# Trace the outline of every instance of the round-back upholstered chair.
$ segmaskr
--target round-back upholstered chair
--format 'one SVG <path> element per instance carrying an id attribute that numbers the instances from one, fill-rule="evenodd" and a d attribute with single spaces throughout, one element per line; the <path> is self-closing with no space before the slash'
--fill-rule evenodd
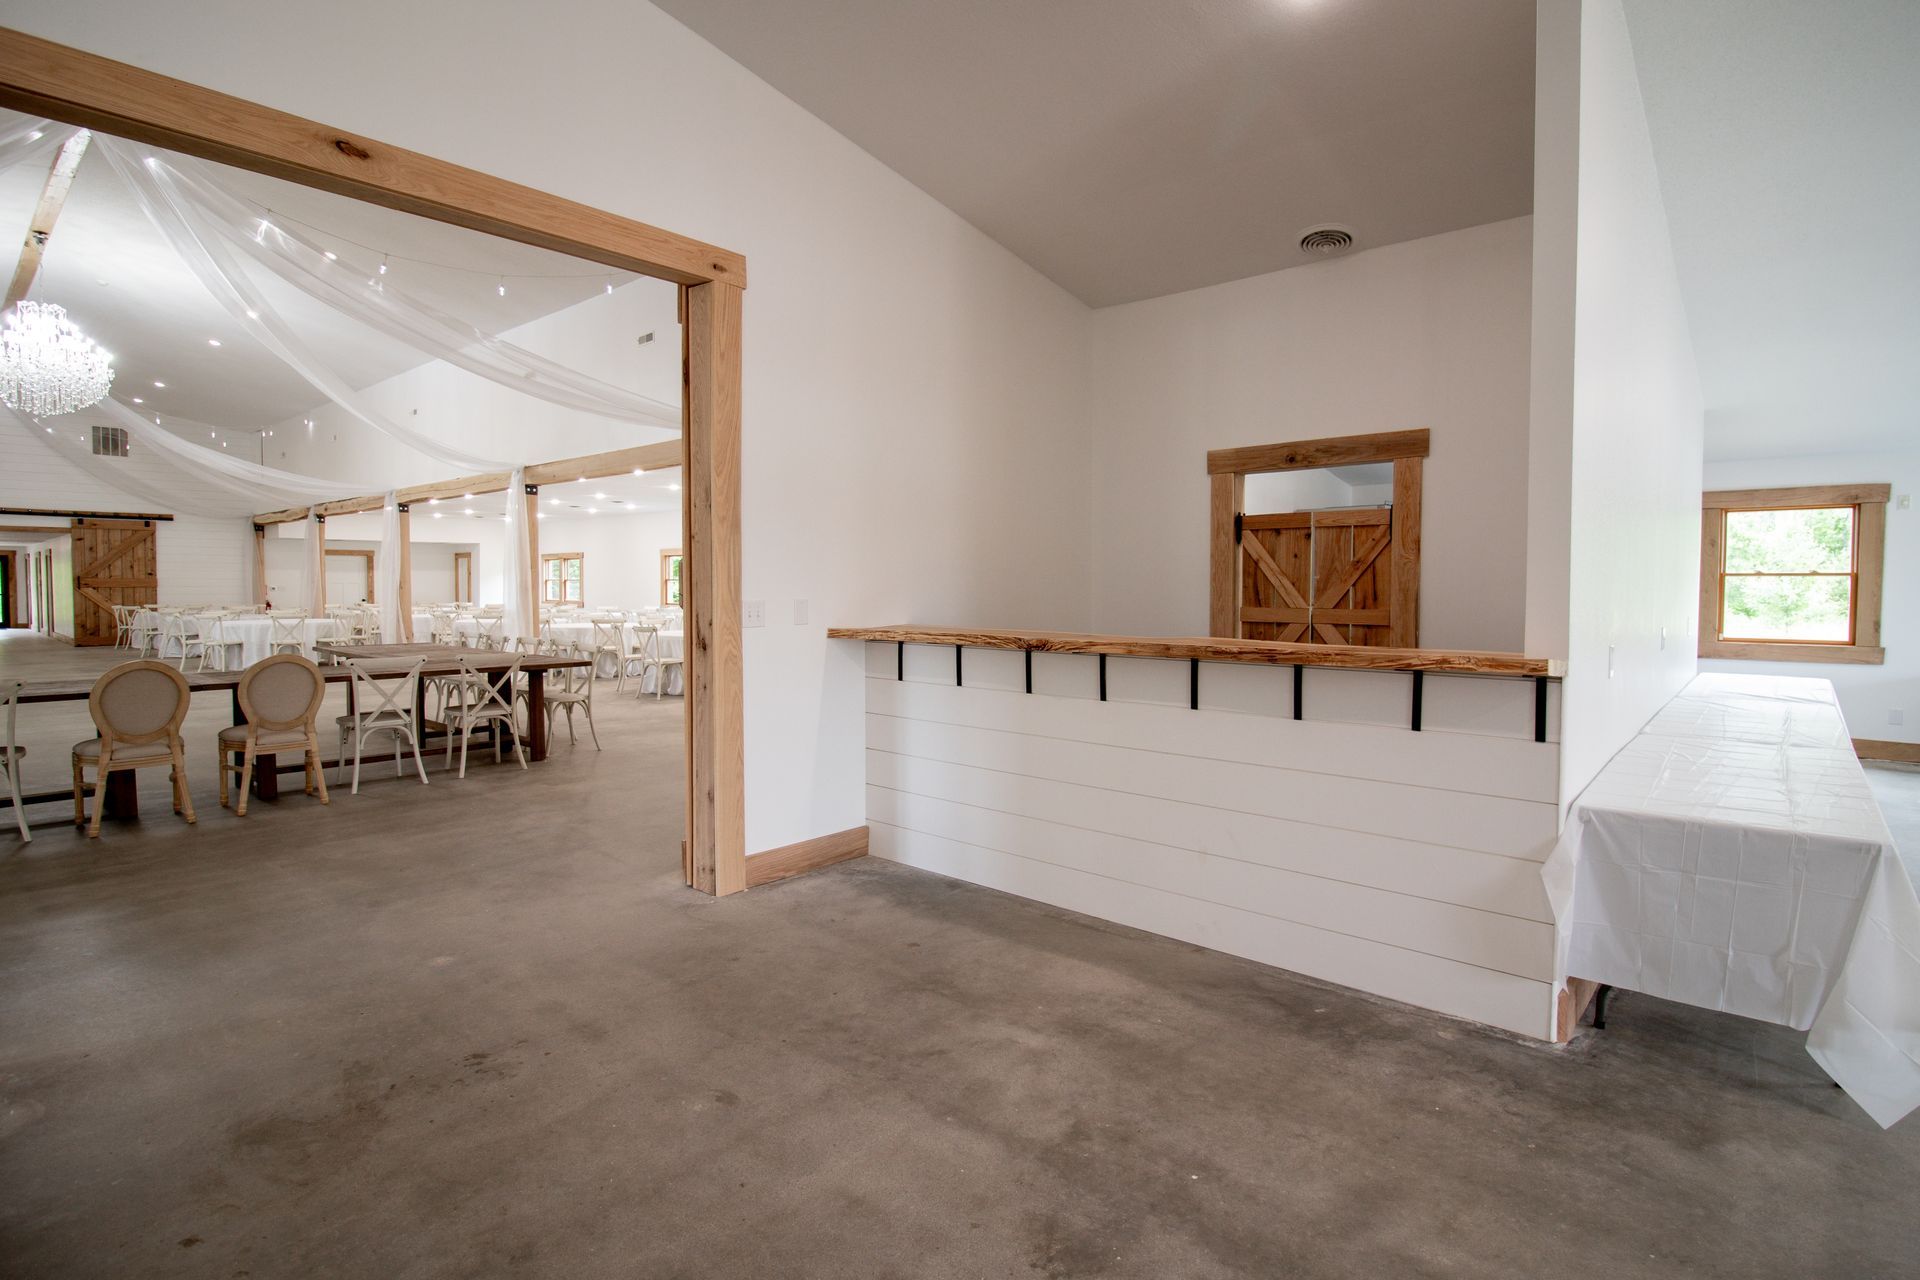
<path id="1" fill-rule="evenodd" d="M 323 804 L 329 803 L 317 743 L 316 719 L 325 695 L 325 682 L 318 665 L 296 653 L 278 653 L 249 666 L 241 676 L 236 692 L 245 723 L 221 729 L 215 746 L 221 806 L 228 805 L 231 774 L 237 769 L 241 776 L 235 814 L 245 816 L 256 757 L 264 755 L 271 761 L 281 751 L 299 750 L 304 754 L 306 794 L 317 794 Z"/>
<path id="2" fill-rule="evenodd" d="M 188 789 L 184 753 L 179 731 L 190 704 L 190 689 L 183 675 L 165 662 L 143 659 L 119 664 L 100 676 L 91 689 L 88 707 L 99 736 L 74 746 L 72 764 L 76 824 L 86 820 L 89 838 L 99 834 L 108 777 L 113 772 L 163 764 L 170 764 L 174 809 L 189 823 L 197 822 Z M 90 820 L 85 813 L 84 795 L 90 785 L 96 796 Z M 95 772 L 91 784 L 84 775 L 90 766 Z"/>

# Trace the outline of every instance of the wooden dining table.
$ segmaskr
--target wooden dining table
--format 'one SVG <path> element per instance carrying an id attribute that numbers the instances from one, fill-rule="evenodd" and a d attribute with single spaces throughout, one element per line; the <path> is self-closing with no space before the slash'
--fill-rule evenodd
<path id="1" fill-rule="evenodd" d="M 417 662 L 423 662 L 414 693 L 415 725 L 424 733 L 431 728 L 424 716 L 426 679 L 461 674 L 463 657 L 474 671 L 504 678 L 516 659 L 527 682 L 528 724 L 524 746 L 529 762 L 543 761 L 549 752 L 543 688 L 548 671 L 591 666 L 591 658 L 562 655 L 521 654 L 473 647 L 429 644 L 357 645 L 342 643 L 320 643 L 315 650 L 323 656 L 353 660 L 376 675 L 402 676 Z M 98 679 L 25 681 L 18 697 L 20 704 L 86 701 Z M 135 770 L 109 773 L 105 797 L 107 817 L 132 818 L 139 813 Z M 237 692 L 243 670 L 183 673 L 191 693 L 231 691 L 233 724 L 246 723 Z M 304 771 L 304 761 L 255 769 L 254 794 L 265 801 L 278 798 L 278 773 Z M 29 804 L 71 799 L 69 787 L 25 793 L 22 800 Z M 322 678 L 328 684 L 349 683 L 353 674 L 346 665 L 321 666 Z M 11 806 L 10 799 L 0 794 L 0 804 Z M 322 767 L 333 767 L 340 762 L 327 761 Z"/>

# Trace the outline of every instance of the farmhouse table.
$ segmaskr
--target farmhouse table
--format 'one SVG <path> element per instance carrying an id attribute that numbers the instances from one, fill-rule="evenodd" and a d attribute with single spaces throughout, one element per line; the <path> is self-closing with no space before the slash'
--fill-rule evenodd
<path id="1" fill-rule="evenodd" d="M 402 674 L 416 661 L 426 660 L 415 693 L 415 718 L 424 719 L 423 685 L 426 678 L 459 674 L 462 656 L 476 669 L 489 674 L 503 674 L 519 656 L 521 672 L 527 677 L 529 724 L 525 746 L 530 763 L 545 760 L 548 749 L 543 687 L 547 671 L 591 665 L 588 659 L 545 655 L 517 655 L 491 650 L 427 644 L 385 645 L 371 646 L 321 643 L 315 647 L 322 655 L 349 657 Z M 95 679 L 24 682 L 18 699 L 21 704 L 81 701 L 89 699 Z M 107 816 L 119 818 L 138 817 L 137 781 L 133 770 L 110 773 L 105 796 Z M 232 695 L 233 724 L 246 722 L 236 694 L 242 671 L 209 671 L 184 674 L 191 694 L 228 690 Z M 302 770 L 299 763 L 255 770 L 254 791 L 260 799 L 278 798 L 278 772 Z M 27 804 L 69 800 L 73 792 L 68 788 L 31 792 L 22 797 Z M 345 666 L 321 667 L 326 684 L 349 683 L 352 675 Z M 336 762 L 323 762 L 323 767 L 335 767 Z"/>

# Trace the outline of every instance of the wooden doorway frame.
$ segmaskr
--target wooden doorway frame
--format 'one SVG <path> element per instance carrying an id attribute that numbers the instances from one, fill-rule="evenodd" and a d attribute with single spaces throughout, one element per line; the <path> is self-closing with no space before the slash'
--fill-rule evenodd
<path id="1" fill-rule="evenodd" d="M 1391 630 L 1387 644 L 1396 648 L 1417 648 L 1421 510 L 1423 463 L 1429 453 L 1430 433 L 1424 429 L 1294 441 L 1208 451 L 1206 460 L 1210 483 L 1209 546 L 1209 635 L 1231 639 L 1239 637 L 1242 590 L 1240 520 L 1246 475 L 1387 462 L 1393 462 Z"/>
<path id="2" fill-rule="evenodd" d="M 375 552 L 367 549 L 326 547 L 323 552 L 323 566 L 326 558 L 333 557 L 358 557 L 364 561 L 365 586 L 364 603 L 371 604 L 377 603 L 375 592 Z"/>
<path id="3" fill-rule="evenodd" d="M 0 28 L 0 106 L 74 124 L 667 281 L 680 285 L 683 322 L 683 522 L 688 762 L 687 793 L 687 881 L 702 891 L 722 896 L 745 888 L 742 651 L 740 629 L 739 461 L 742 370 L 741 325 L 747 263 L 737 253 L 417 153 L 6 28 Z"/>

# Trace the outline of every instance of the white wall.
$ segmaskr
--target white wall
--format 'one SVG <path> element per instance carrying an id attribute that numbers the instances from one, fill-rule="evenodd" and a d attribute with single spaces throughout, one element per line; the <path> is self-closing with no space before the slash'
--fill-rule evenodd
<path id="1" fill-rule="evenodd" d="M 1528 576 L 1527 652 L 1569 660 L 1561 800 L 1569 801 L 1695 670 L 1703 405 L 1630 43 L 1619 0 L 1540 0 L 1538 24 L 1533 380 L 1528 538 L 1535 558 Z"/>
<path id="2" fill-rule="evenodd" d="M 1424 482 L 1421 644 L 1431 646 L 1517 651 L 1523 642 L 1530 220 L 1523 218 L 1386 247 L 1337 260 L 1094 312 L 1092 357 L 1094 623 L 1101 632 L 1202 635 L 1207 628 L 1208 449 L 1425 426 L 1433 433 Z"/>
<path id="3" fill-rule="evenodd" d="M 156 551 L 159 604 L 241 602 L 251 598 L 252 525 L 243 518 L 212 518 L 177 512 L 177 507 L 117 489 L 36 440 L 26 439 L 9 423 L 0 428 L 0 505 L 45 509 L 101 510 L 176 514 L 176 519 L 157 524 Z M 70 550 L 65 561 L 69 573 L 56 590 L 57 634 L 73 635 Z"/>
<path id="4" fill-rule="evenodd" d="M 1552 1035 L 1554 931 L 1539 867 L 1557 837 L 1557 744 L 1534 742 L 1531 681 L 1427 675 L 1423 731 L 1408 729 L 1408 674 L 1309 670 L 1303 720 L 1291 719 L 1290 669 L 1204 664 L 1199 710 L 1188 709 L 1188 663 L 1110 658 L 1107 701 L 1096 701 L 1097 659 L 1080 655 L 1036 654 L 1030 695 L 1020 652 L 966 649 L 964 685 L 958 685 L 950 647 L 908 646 L 903 680 L 894 644 L 867 645 L 867 812 L 874 854 L 1537 1038 Z"/>
<path id="5" fill-rule="evenodd" d="M 755 852 L 862 822 L 861 677 L 857 655 L 826 643 L 827 624 L 906 620 L 1085 628 L 1091 620 L 1086 412 L 1086 308 L 958 217 L 655 8 L 632 0 L 579 0 L 537 22 L 510 0 L 479 0 L 461 7 L 452 45 L 446 6 L 342 0 L 326 10 L 329 30 L 379 32 L 378 39 L 316 40 L 313 9 L 224 0 L 171 9 L 106 0 L 16 0 L 9 25 L 550 191 L 735 249 L 747 257 L 743 455 L 744 597 L 790 619 L 793 598 L 808 599 L 810 623 L 751 629 L 745 634 L 747 845 Z"/>
<path id="6" fill-rule="evenodd" d="M 679 511 L 611 515 L 552 517 L 540 521 L 539 532 L 541 553 L 576 552 L 582 553 L 587 605 L 594 608 L 648 608 L 660 604 L 660 552 L 681 546 L 682 529 Z"/>
<path id="7" fill-rule="evenodd" d="M 1707 490 L 1849 483 L 1891 483 L 1895 499 L 1887 511 L 1882 626 L 1886 660 L 1883 665 L 1828 664 L 1701 660 L 1701 670 L 1823 678 L 1833 682 L 1851 734 L 1857 738 L 1920 743 L 1920 510 L 1898 508 L 1899 497 L 1920 493 L 1920 451 L 1886 454 L 1835 454 L 1711 462 L 1706 465 L 1704 482 Z M 1893 712 L 1900 713 L 1901 724 L 1889 721 Z"/>

